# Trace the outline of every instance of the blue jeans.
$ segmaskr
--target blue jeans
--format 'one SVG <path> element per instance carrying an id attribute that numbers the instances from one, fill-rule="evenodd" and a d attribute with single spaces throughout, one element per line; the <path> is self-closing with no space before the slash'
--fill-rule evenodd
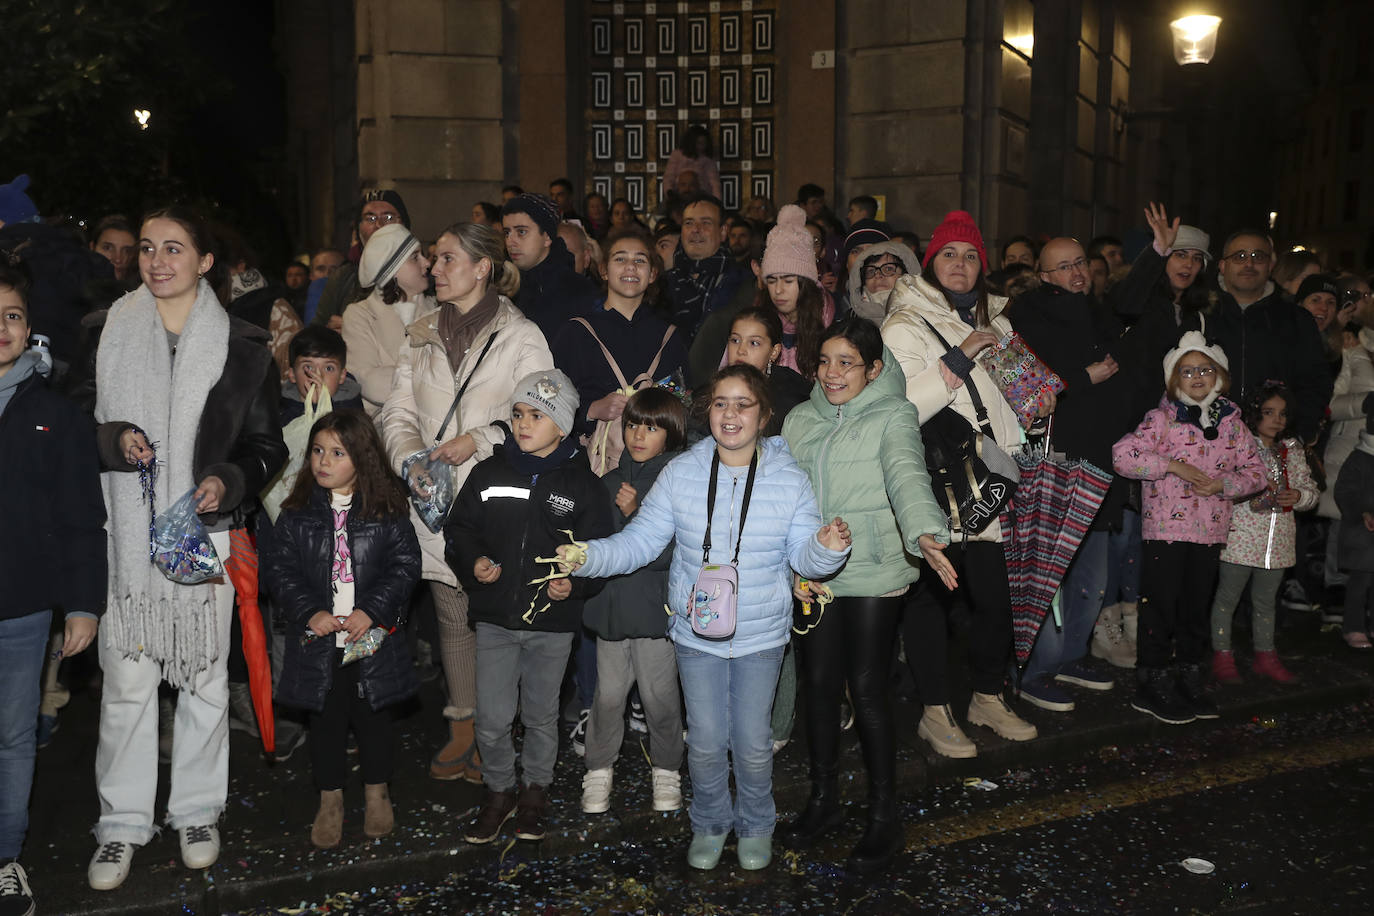
<path id="1" fill-rule="evenodd" d="M 690 818 L 694 834 L 725 835 L 733 829 L 737 837 L 771 837 L 777 819 L 772 790 L 772 748 L 771 711 L 784 651 L 782 646 L 735 658 L 722 658 L 678 645 L 676 649 L 679 675 L 682 685 L 688 725 L 688 760 L 692 791 Z M 737 798 L 732 808 L 729 783 L 732 757 Z"/>
<path id="2" fill-rule="evenodd" d="M 40 699 L 40 680 L 51 618 L 51 611 L 42 611 L 17 618 L 0 619 L 0 771 L 0 860 L 19 857 L 28 826 L 28 809 L 36 751 L 36 728 Z"/>
<path id="3" fill-rule="evenodd" d="M 1110 534 L 1107 530 L 1093 530 L 1087 534 L 1072 562 L 1063 581 L 1061 602 L 1062 628 L 1055 628 L 1052 612 L 1045 619 L 1031 653 L 1024 677 L 1029 682 L 1040 677 L 1052 677 L 1064 665 L 1082 658 L 1087 654 L 1089 640 L 1103 604 L 1107 581 Z"/>
<path id="4" fill-rule="evenodd" d="M 1123 512 L 1123 530 L 1109 532 L 1108 560 L 1104 604 L 1109 605 L 1120 603 L 1138 603 L 1139 599 L 1142 558 L 1141 533 L 1141 515 L 1128 507 Z"/>

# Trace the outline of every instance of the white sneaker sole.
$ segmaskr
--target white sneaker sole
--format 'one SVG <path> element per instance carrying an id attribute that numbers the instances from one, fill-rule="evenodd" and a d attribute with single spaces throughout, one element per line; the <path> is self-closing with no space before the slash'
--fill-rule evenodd
<path id="1" fill-rule="evenodd" d="M 938 740 L 929 729 L 926 729 L 923 723 L 918 726 L 918 736 L 927 742 L 937 754 L 954 759 L 965 759 L 977 757 L 977 747 L 970 742 L 969 746 L 950 745 Z"/>

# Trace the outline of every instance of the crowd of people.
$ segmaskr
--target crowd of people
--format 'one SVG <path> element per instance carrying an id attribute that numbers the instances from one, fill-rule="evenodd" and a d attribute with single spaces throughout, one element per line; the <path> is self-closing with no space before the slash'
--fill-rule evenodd
<path id="1" fill-rule="evenodd" d="M 901 849 L 891 675 L 904 662 L 923 708 L 916 734 L 941 756 L 975 757 L 971 726 L 1022 742 L 1039 734 L 1017 705 L 1070 714 L 1076 689 L 1112 690 L 1122 669 L 1134 669 L 1133 708 L 1171 725 L 1218 717 L 1215 691 L 1242 679 L 1232 619 L 1249 602 L 1253 675 L 1290 683 L 1275 642 L 1277 607 L 1335 610 L 1351 650 L 1369 651 L 1374 616 L 1374 296 L 1363 277 L 1327 272 L 1310 252 L 1280 252 L 1264 230 L 1237 229 L 1220 244 L 1153 203 L 1143 213 L 1151 238 L 1129 262 L 1119 239 L 1010 238 L 994 262 L 975 219 L 960 210 L 916 234 L 880 221 L 875 198 L 855 196 L 841 222 L 813 184 L 780 208 L 762 197 L 727 212 L 705 132 L 689 132 L 668 167 L 666 202 L 652 215 L 592 193 L 579 202 L 566 178 L 539 195 L 513 186 L 428 241 L 417 235 L 398 191 L 370 188 L 358 201 L 349 250 L 321 249 L 293 260 L 277 284 L 239 234 L 181 206 L 98 221 L 84 240 L 41 220 L 22 179 L 0 187 L 0 487 L 16 521 L 0 530 L 9 598 L 0 614 L 0 908 L 33 900 L 20 862 L 35 755 L 56 725 L 59 663 L 95 644 L 102 676 L 96 774 L 100 806 L 89 885 L 114 890 L 156 831 L 159 774 L 171 783 L 165 814 L 187 868 L 208 868 L 220 855 L 230 728 L 258 733 L 234 619 L 236 563 L 260 553 L 260 605 L 271 642 L 278 760 L 305 746 L 320 799 L 310 838 L 321 849 L 342 843 L 350 739 L 357 747 L 367 838 L 393 831 L 394 715 L 439 664 L 446 735 L 429 764 L 432 778 L 483 784 L 483 805 L 461 834 L 470 843 L 543 838 L 565 709 L 574 751 L 584 757 L 582 811 L 607 812 L 626 726 L 648 733 L 654 811 L 681 809 L 683 756 L 691 785 L 689 865 L 713 869 L 733 832 L 741 868 L 768 866 L 775 832 L 793 849 L 813 844 L 839 825 L 839 733 L 853 721 L 868 782 L 867 827 L 845 864 L 859 874 L 883 869 Z M 988 462 L 1034 450 L 1091 465 L 1108 482 L 1027 659 L 1016 664 L 1009 568 L 1015 498 L 975 526 L 939 486 L 950 423 L 979 437 Z M 790 740 L 799 682 L 812 786 L 806 809 L 779 827 L 772 791 L 773 756 Z M 198 579 L 173 576 L 154 536 L 179 503 L 217 567 Z M 1015 340 L 1057 381 L 1029 407 L 1012 401 L 987 357 Z M 968 707 L 953 706 L 949 665 L 967 665 Z M 967 614 L 967 658 L 951 657 L 951 618 Z"/>

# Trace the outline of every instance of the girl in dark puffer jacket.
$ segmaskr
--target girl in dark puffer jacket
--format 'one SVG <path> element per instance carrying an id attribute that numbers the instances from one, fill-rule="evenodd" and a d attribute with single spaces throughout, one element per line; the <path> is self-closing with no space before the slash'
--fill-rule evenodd
<path id="1" fill-rule="evenodd" d="M 343 817 L 342 790 L 349 768 L 345 745 L 350 726 L 357 740 L 366 798 L 364 832 L 369 838 L 387 834 L 395 824 L 387 786 L 393 767 L 393 741 L 389 706 L 413 694 L 418 687 L 404 635 L 391 635 L 403 625 L 410 593 L 420 576 L 420 548 L 408 514 L 408 503 L 402 484 L 389 472 L 383 448 L 372 423 L 361 411 L 344 409 L 323 416 L 310 431 L 309 474 L 300 474 L 278 520 L 272 549 L 266 560 L 268 580 L 287 620 L 288 641 L 277 701 L 310 710 L 310 757 L 321 798 L 311 837 L 316 846 L 327 849 L 340 843 Z M 374 653 L 345 665 L 345 651 L 360 640 L 374 640 L 384 632 Z"/>

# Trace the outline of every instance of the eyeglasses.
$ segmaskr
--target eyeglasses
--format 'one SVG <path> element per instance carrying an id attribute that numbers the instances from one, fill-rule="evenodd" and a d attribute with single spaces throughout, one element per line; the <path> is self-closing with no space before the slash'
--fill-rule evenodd
<path id="1" fill-rule="evenodd" d="M 903 266 L 894 262 L 875 266 L 867 266 L 862 269 L 862 278 L 866 280 L 875 278 L 879 276 L 888 277 L 892 277 L 899 276 L 903 271 Z"/>
<path id="2" fill-rule="evenodd" d="M 1222 260 L 1231 262 L 1239 266 L 1245 263 L 1247 259 L 1256 264 L 1262 261 L 1269 261 L 1272 257 L 1272 252 L 1261 250 L 1251 250 L 1249 251 L 1238 251 L 1223 257 Z"/>
<path id="3" fill-rule="evenodd" d="M 367 213 L 362 216 L 362 221 L 371 225 L 389 225 L 400 220 L 399 214 L 394 212 L 384 212 L 382 213 Z"/>
<path id="4" fill-rule="evenodd" d="M 823 240 L 814 236 L 812 238 L 812 245 L 813 249 L 820 250 L 823 246 Z"/>
<path id="5" fill-rule="evenodd" d="M 1343 292 L 1342 301 L 1346 303 L 1361 301 L 1368 301 L 1374 298 L 1374 292 L 1367 290 L 1363 291 L 1356 289 L 1348 289 Z"/>
<path id="6" fill-rule="evenodd" d="M 1071 262 L 1064 262 L 1053 268 L 1046 269 L 1045 272 L 1052 273 L 1077 272 L 1086 272 L 1088 265 L 1088 260 L 1081 257 Z"/>
<path id="7" fill-rule="evenodd" d="M 1203 366 L 1199 367 L 1184 367 L 1179 370 L 1181 377 L 1185 379 L 1202 378 L 1210 377 L 1216 373 L 1216 368 L 1211 366 Z"/>

